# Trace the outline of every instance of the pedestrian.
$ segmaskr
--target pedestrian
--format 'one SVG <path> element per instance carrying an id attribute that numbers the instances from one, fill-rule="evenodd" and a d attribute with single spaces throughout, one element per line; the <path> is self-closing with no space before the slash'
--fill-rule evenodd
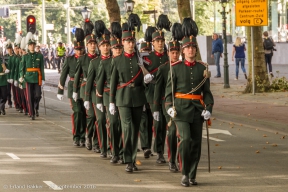
<path id="1" fill-rule="evenodd" d="M 194 31 L 196 24 L 191 18 L 184 18 L 183 23 L 183 34 L 186 34 L 182 41 L 182 48 L 185 58 L 183 61 L 178 63 L 171 68 L 172 75 L 169 74 L 165 94 L 165 105 L 167 112 L 175 123 L 177 130 L 177 135 L 179 139 L 178 148 L 179 155 L 178 157 L 179 167 L 182 172 L 182 176 L 181 185 L 187 187 L 190 185 L 197 185 L 196 176 L 197 169 L 201 154 L 202 132 L 204 120 L 208 120 L 211 116 L 213 104 L 213 96 L 210 89 L 210 78 L 208 68 L 208 64 L 196 60 L 197 48 L 196 37 L 198 29 Z M 191 23 L 194 23 L 192 28 Z"/>
<path id="2" fill-rule="evenodd" d="M 234 57 L 235 55 L 236 71 L 236 75 L 235 80 L 238 80 L 239 70 L 239 63 L 241 63 L 241 68 L 244 74 L 246 80 L 247 78 L 245 66 L 245 53 L 246 49 L 245 44 L 241 42 L 241 38 L 239 37 L 237 37 L 233 46 L 232 57 L 232 61 L 234 61 Z"/>
<path id="3" fill-rule="evenodd" d="M 220 57 L 222 57 L 223 49 L 223 43 L 221 39 L 219 37 L 217 33 L 213 33 L 212 51 L 211 58 L 214 58 L 214 64 L 216 65 L 217 71 L 217 76 L 216 74 L 215 78 L 219 78 L 221 77 L 220 62 Z"/>
<path id="4" fill-rule="evenodd" d="M 61 64 L 62 65 L 63 64 L 66 50 L 65 47 L 64 47 L 62 42 L 58 42 L 58 47 L 56 49 L 56 56 L 57 56 L 56 58 L 58 59 L 57 62 L 58 73 L 60 73 L 62 68 Z"/>
<path id="5" fill-rule="evenodd" d="M 268 36 L 268 32 L 267 31 L 263 32 L 263 37 L 264 35 L 263 42 L 265 58 L 266 68 L 268 65 L 268 70 L 267 70 L 272 78 L 273 77 L 274 77 L 272 70 L 272 66 L 271 62 L 273 55 L 274 46 L 276 46 L 272 38 Z"/>

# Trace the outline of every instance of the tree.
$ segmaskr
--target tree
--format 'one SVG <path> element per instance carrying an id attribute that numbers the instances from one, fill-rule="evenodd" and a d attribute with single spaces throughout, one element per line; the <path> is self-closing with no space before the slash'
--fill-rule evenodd
<path id="1" fill-rule="evenodd" d="M 111 23 L 115 21 L 121 22 L 120 11 L 119 6 L 117 0 L 105 0 L 106 6 L 106 10 L 107 8 L 110 22 Z"/>

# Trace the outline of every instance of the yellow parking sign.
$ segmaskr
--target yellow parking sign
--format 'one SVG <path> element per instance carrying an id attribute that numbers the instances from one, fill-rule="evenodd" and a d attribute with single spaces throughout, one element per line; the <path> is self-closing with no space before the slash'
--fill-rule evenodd
<path id="1" fill-rule="evenodd" d="M 235 0 L 235 6 L 236 22 L 236 26 L 267 26 L 268 24 L 268 0 Z"/>

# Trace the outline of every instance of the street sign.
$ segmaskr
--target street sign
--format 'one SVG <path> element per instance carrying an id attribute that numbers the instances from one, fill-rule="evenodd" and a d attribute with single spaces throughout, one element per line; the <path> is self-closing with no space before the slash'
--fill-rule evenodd
<path id="1" fill-rule="evenodd" d="M 267 26 L 268 24 L 268 0 L 235 0 L 235 6 L 236 22 L 236 26 Z"/>

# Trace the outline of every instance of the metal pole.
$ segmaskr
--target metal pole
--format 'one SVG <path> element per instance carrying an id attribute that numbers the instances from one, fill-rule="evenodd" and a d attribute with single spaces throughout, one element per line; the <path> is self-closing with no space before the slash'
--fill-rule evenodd
<path id="1" fill-rule="evenodd" d="M 227 45 L 226 28 L 226 12 L 224 4 L 222 4 L 223 11 L 222 12 L 222 17 L 223 21 L 222 25 L 223 29 L 222 28 L 223 32 L 224 48 L 224 67 L 223 65 L 224 69 L 224 88 L 230 88 L 229 81 L 229 68 L 227 56 L 228 52 L 227 54 Z"/>
<path id="2" fill-rule="evenodd" d="M 45 0 L 42 0 L 42 44 L 46 44 L 46 29 L 45 14 Z"/>
<path id="3" fill-rule="evenodd" d="M 214 2 L 214 31 L 216 34 L 216 18 L 217 20 L 216 15 L 216 2 Z"/>
<path id="4" fill-rule="evenodd" d="M 211 168 L 210 167 L 210 149 L 209 136 L 208 119 L 206 122 L 206 129 L 207 139 L 208 153 L 208 172 L 210 173 Z"/>
<path id="5" fill-rule="evenodd" d="M 154 15 L 155 27 L 156 25 L 156 11 L 154 6 Z"/>
<path id="6" fill-rule="evenodd" d="M 254 69 L 254 40 L 253 31 L 253 27 L 251 27 L 251 41 L 252 57 L 252 94 L 255 95 L 255 76 L 254 72 L 255 74 Z"/>
<path id="7" fill-rule="evenodd" d="M 70 26 L 70 0 L 66 0 L 67 8 L 67 42 L 70 46 L 71 41 L 71 37 Z"/>

